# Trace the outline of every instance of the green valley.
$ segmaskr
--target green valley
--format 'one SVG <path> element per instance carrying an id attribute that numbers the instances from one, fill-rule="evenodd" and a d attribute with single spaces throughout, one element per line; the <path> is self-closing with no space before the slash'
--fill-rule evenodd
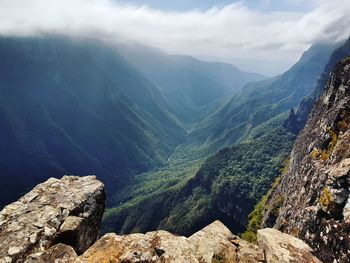
<path id="1" fill-rule="evenodd" d="M 297 107 L 300 101 L 313 90 L 335 46 L 323 44 L 311 47 L 289 71 L 278 77 L 249 84 L 241 91 L 232 95 L 231 99 L 224 99 L 214 112 L 194 126 L 190 131 L 186 141 L 177 147 L 168 164 L 155 171 L 137 175 L 131 185 L 121 192 L 116 192 L 110 202 L 111 208 L 107 210 L 104 219 L 104 231 L 114 230 L 121 233 L 142 232 L 152 229 L 164 229 L 180 234 L 189 235 L 214 220 L 219 219 L 237 233 L 242 232 L 247 224 L 248 215 L 254 206 L 267 191 L 278 175 L 290 151 L 296 135 L 283 127 L 290 108 Z"/>

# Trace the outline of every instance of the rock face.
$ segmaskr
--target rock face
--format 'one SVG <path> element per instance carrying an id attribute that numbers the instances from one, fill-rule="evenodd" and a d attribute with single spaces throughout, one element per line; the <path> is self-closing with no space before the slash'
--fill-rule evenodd
<path id="1" fill-rule="evenodd" d="M 52 178 L 37 186 L 30 192 L 15 202 L 5 207 L 0 213 L 0 263 L 21 262 L 24 260 L 28 262 L 37 262 L 44 251 L 55 244 L 62 243 L 69 245 L 79 254 L 83 252 L 96 241 L 105 204 L 105 193 L 103 184 L 97 180 L 94 176 L 78 177 L 74 176 L 64 176 L 61 180 Z M 62 249 L 63 245 L 50 252 L 57 255 L 57 251 Z"/>
<path id="2" fill-rule="evenodd" d="M 347 41 L 332 52 L 331 56 L 328 62 L 325 67 L 324 71 L 321 75 L 317 82 L 316 86 L 312 93 L 306 97 L 301 101 L 297 111 L 290 114 L 288 118 L 285 121 L 283 125 L 285 128 L 294 133 L 298 133 L 304 126 L 307 121 L 309 114 L 313 108 L 314 105 L 317 100 L 322 94 L 326 85 L 329 75 L 335 66 L 339 61 L 345 57 L 350 56 L 350 37 Z"/>
<path id="3" fill-rule="evenodd" d="M 313 250 L 309 246 L 299 239 L 289 235 L 282 233 L 277 230 L 269 228 L 259 230 L 257 234 L 258 244 L 264 251 L 266 257 L 266 261 L 272 263 L 286 263 L 290 262 L 307 263 L 321 263 L 316 257 L 312 255 Z"/>
<path id="4" fill-rule="evenodd" d="M 316 104 L 310 115 L 308 122 L 296 141 L 291 155 L 289 171 L 281 178 L 280 182 L 268 198 L 267 204 L 269 208 L 264 215 L 265 227 L 269 221 L 279 230 L 291 234 L 304 240 L 315 250 L 315 254 L 324 262 L 349 262 L 350 256 L 350 150 L 350 58 L 346 58 L 337 64 L 330 76 L 325 91 Z"/>

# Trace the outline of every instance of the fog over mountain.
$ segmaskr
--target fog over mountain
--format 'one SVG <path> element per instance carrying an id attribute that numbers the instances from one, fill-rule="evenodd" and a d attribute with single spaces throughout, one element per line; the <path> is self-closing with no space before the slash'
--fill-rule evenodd
<path id="1" fill-rule="evenodd" d="M 341 29 L 350 24 L 350 2 L 339 0 L 332 1 L 318 0 L 309 1 L 305 4 L 298 1 L 205 1 L 194 10 L 189 0 L 188 8 L 184 9 L 185 5 L 183 1 L 178 1 L 178 10 L 174 3 L 171 10 L 157 1 L 150 1 L 144 2 L 134 1 L 88 0 L 64 0 L 60 1 L 44 0 L 25 1 L 21 0 L 1 0 L 0 5 L 0 35 L 20 35 L 24 36 L 48 33 L 63 33 L 73 35 L 93 36 L 102 39 L 112 41 L 119 41 L 135 40 L 161 49 L 172 54 L 191 55 L 202 59 L 232 63 L 244 70 L 269 75 L 274 75 L 282 73 L 299 59 L 303 51 L 310 47 L 314 42 L 335 41 L 346 38 L 348 33 Z M 299 6 L 308 8 L 295 9 L 290 7 Z M 281 3 L 285 3 L 285 9 Z"/>

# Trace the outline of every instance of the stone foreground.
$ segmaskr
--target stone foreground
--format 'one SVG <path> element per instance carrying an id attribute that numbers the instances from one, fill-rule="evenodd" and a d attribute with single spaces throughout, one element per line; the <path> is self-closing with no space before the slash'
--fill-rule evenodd
<path id="1" fill-rule="evenodd" d="M 57 243 L 64 243 L 70 245 L 78 253 L 82 253 L 95 242 L 98 236 L 101 219 L 104 211 L 105 201 L 105 196 L 104 185 L 93 176 L 80 177 L 74 176 L 65 176 L 61 179 L 51 178 L 45 182 L 37 186 L 30 192 L 25 195 L 17 201 L 5 207 L 0 213 L 0 263 L 30 261 L 37 262 L 36 258 L 40 255 L 47 249 Z"/>
<path id="2" fill-rule="evenodd" d="M 264 262 L 273 263 L 278 262 L 319 263 L 320 261 L 312 255 L 312 249 L 302 241 L 273 229 L 263 229 L 258 232 L 258 245 L 251 244 L 234 235 L 221 222 L 216 221 L 189 237 L 178 236 L 165 231 L 160 230 L 143 234 L 133 234 L 121 236 L 111 233 L 105 235 L 96 242 L 104 208 L 105 198 L 104 186 L 93 176 L 82 177 L 70 176 L 65 176 L 61 179 L 50 179 L 44 183 L 39 185 L 16 202 L 7 206 L 0 213 L 0 263 L 18 262 L 59 263 L 169 263 L 231 263 L 240 262 L 247 263 Z"/>
<path id="3" fill-rule="evenodd" d="M 161 230 L 144 234 L 135 234 L 120 236 L 113 234 L 106 234 L 89 249 L 84 254 L 80 256 L 77 262 L 115 263 L 120 262 L 171 262 L 176 263 L 233 262 L 264 262 L 264 258 L 263 251 L 256 246 L 245 241 L 235 236 L 219 221 L 216 221 L 188 238 L 174 235 L 166 231 Z"/>

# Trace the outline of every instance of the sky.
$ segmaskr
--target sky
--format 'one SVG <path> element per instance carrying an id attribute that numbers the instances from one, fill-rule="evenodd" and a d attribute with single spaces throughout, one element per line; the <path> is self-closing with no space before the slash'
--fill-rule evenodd
<path id="1" fill-rule="evenodd" d="M 322 42 L 334 42 L 343 40 L 349 36 L 350 30 L 350 0 L 245 0 L 238 1 L 216 0 L 62 0 L 0 0 L 0 36 L 33 36 L 53 33 L 93 37 L 112 42 L 118 42 L 137 41 L 160 49 L 168 53 L 189 55 L 205 60 L 231 63 L 246 71 L 257 72 L 270 76 L 282 73 L 297 61 L 305 50 L 315 43 Z"/>
<path id="2" fill-rule="evenodd" d="M 213 6 L 222 7 L 233 3 L 242 2 L 248 7 L 262 11 L 306 11 L 311 10 L 314 6 L 315 1 L 309 0 L 251 0 L 243 1 L 235 0 L 237 1 L 227 0 L 177 0 L 173 1 L 159 0 L 114 0 L 114 2 L 124 3 L 136 5 L 146 5 L 153 8 L 158 9 L 169 11 L 187 11 L 195 9 L 206 10 L 212 8 Z"/>

